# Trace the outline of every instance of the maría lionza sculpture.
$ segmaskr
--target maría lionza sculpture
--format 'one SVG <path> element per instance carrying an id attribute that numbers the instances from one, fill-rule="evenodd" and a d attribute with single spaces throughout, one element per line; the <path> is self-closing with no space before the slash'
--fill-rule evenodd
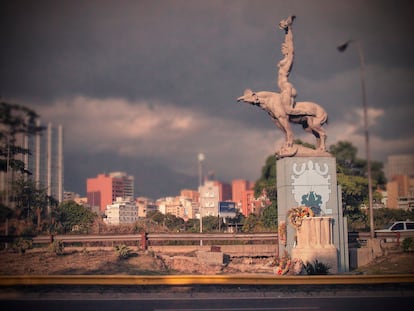
<path id="1" fill-rule="evenodd" d="M 282 20 L 279 24 L 279 28 L 285 32 L 285 40 L 282 44 L 281 50 L 283 57 L 278 64 L 278 85 L 280 93 L 264 91 L 255 92 L 249 89 L 245 90 L 243 96 L 239 97 L 237 101 L 243 101 L 252 105 L 258 106 L 269 114 L 276 126 L 284 132 L 285 136 L 285 143 L 280 150 L 275 153 L 279 158 L 298 155 L 303 156 L 327 156 L 331 155 L 326 151 L 326 131 L 322 126 L 327 122 L 328 116 L 323 107 L 313 102 L 296 102 L 295 98 L 298 93 L 288 78 L 292 68 L 294 57 L 294 51 L 292 27 L 295 16 L 290 16 L 286 20 Z M 305 131 L 314 135 L 316 139 L 316 150 L 293 144 L 294 137 L 290 123 L 301 124 Z"/>

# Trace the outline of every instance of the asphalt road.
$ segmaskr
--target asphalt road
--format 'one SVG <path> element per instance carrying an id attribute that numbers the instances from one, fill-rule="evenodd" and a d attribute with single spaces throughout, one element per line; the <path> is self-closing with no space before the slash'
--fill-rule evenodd
<path id="1" fill-rule="evenodd" d="M 56 311 L 80 311 L 84 310 L 93 311 L 113 311 L 126 311 L 131 310 L 150 311 L 189 311 L 193 310 L 216 311 L 232 311 L 237 310 L 242 311 L 301 310 L 350 310 L 354 311 L 361 310 L 373 310 L 377 311 L 382 310 L 395 310 L 400 307 L 411 309 L 414 304 L 414 297 L 380 297 L 376 296 L 366 297 L 296 297 L 282 298 L 266 297 L 256 298 L 258 297 L 215 298 L 213 292 L 211 297 L 186 299 L 180 298 L 157 298 L 135 299 L 83 300 L 2 300 L 0 304 L 2 310 L 11 310 Z"/>
<path id="2" fill-rule="evenodd" d="M 190 311 L 194 310 L 215 311 L 239 311 L 302 310 L 351 310 L 376 311 L 413 310 L 414 302 L 414 283 L 393 283 L 391 284 L 360 284 L 336 285 L 332 284 L 314 285 L 244 285 L 224 285 L 152 286 L 106 286 L 98 285 L 54 286 L 6 286 L 0 287 L 0 310 L 63 311 L 80 311 L 84 310 L 93 311 L 125 311 L 129 310 L 140 311 Z"/>

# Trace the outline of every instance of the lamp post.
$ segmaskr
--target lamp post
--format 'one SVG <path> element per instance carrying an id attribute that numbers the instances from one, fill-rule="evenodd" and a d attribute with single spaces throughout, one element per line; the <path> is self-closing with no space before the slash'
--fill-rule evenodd
<path id="1" fill-rule="evenodd" d="M 198 164 L 199 182 L 199 193 L 202 185 L 202 163 L 203 162 L 205 158 L 203 153 L 199 153 L 198 156 Z M 199 206 L 200 224 L 200 233 L 202 233 L 203 229 L 202 217 L 202 213 L 201 198 L 199 198 Z M 203 242 L 201 239 L 200 241 L 200 246 L 204 245 L 203 244 Z"/>
<path id="2" fill-rule="evenodd" d="M 348 41 L 338 46 L 337 48 L 339 52 L 344 52 L 347 48 L 350 43 L 354 43 L 356 46 L 358 51 L 360 62 L 360 76 L 361 82 L 362 100 L 363 106 L 364 126 L 365 140 L 365 144 L 367 163 L 368 186 L 369 202 L 370 231 L 370 237 L 373 238 L 375 237 L 374 225 L 373 210 L 373 198 L 372 187 L 371 164 L 370 149 L 368 127 L 367 104 L 366 100 L 365 81 L 365 67 L 363 51 L 359 41 L 355 40 L 348 40 Z"/>

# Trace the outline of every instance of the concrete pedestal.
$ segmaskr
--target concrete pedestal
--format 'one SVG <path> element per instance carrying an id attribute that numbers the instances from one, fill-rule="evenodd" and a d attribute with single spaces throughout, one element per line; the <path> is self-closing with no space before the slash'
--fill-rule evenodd
<path id="1" fill-rule="evenodd" d="M 296 243 L 295 236 L 297 235 L 294 227 L 288 222 L 287 215 L 290 209 L 300 206 L 306 206 L 311 207 L 316 217 L 327 217 L 331 218 L 331 228 L 332 232 L 330 236 L 332 247 L 335 248 L 337 256 L 337 264 L 336 271 L 345 272 L 349 270 L 349 261 L 346 222 L 343 218 L 342 211 L 341 191 L 337 184 L 336 167 L 336 161 L 334 157 L 289 157 L 278 159 L 276 163 L 277 169 L 277 190 L 278 218 L 279 226 L 286 223 L 286 240 L 279 244 L 279 254 L 283 254 L 286 250 L 290 255 Z M 315 258 L 322 262 L 323 259 Z M 336 268 L 332 268 L 331 272 Z"/>
<path id="2" fill-rule="evenodd" d="M 298 258 L 302 260 L 304 264 L 309 263 L 313 264 L 315 260 L 328 265 L 331 268 L 330 273 L 338 273 L 338 252 L 333 243 L 333 219 L 329 217 L 311 217 L 303 219 L 302 224 L 296 232 L 297 234 L 297 244 L 292 248 L 291 255 L 292 258 Z"/>

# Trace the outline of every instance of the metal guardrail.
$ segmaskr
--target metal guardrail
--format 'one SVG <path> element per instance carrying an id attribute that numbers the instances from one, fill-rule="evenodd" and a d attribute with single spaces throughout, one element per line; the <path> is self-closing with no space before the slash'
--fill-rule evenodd
<path id="1" fill-rule="evenodd" d="M 220 241 L 229 241 L 233 240 L 242 241 L 272 241 L 277 242 L 278 233 L 261 233 L 253 234 L 235 233 L 237 234 L 229 233 L 150 233 L 146 234 L 127 234 L 105 235 L 41 235 L 32 237 L 28 236 L 23 238 L 31 239 L 36 244 L 43 244 L 52 242 L 54 240 L 58 240 L 67 243 L 82 243 L 104 242 L 127 241 L 142 241 L 143 236 L 147 242 L 151 243 L 151 241 L 195 241 L 199 240 Z M 8 236 L 0 236 L 0 242 L 11 242 L 15 239 L 20 237 Z"/>
<path id="2" fill-rule="evenodd" d="M 132 286 L 137 285 L 141 286 L 160 285 L 174 286 L 187 285 L 329 285 L 350 284 L 348 285 L 365 284 L 414 284 L 414 275 L 401 274 L 403 275 L 336 275 L 314 276 L 294 276 L 254 275 L 181 275 L 155 276 L 139 276 L 117 275 L 61 275 L 39 276 L 0 276 L 0 286 L 28 286 L 51 285 L 127 285 Z"/>
<path id="3" fill-rule="evenodd" d="M 56 240 L 66 243 L 82 243 L 105 242 L 119 242 L 128 241 L 137 242 L 148 244 L 152 242 L 173 241 L 195 241 L 199 240 L 210 241 L 271 241 L 278 242 L 278 233 L 256 233 L 252 234 L 244 233 L 145 233 L 143 234 L 127 234 L 105 235 L 42 235 L 31 237 L 32 236 L 21 237 L 31 239 L 36 244 L 46 244 Z M 403 232 L 399 233 L 391 232 L 379 232 L 375 234 L 377 238 L 400 240 L 407 237 L 414 237 L 414 232 Z M 367 240 L 370 236 L 370 232 L 349 232 L 348 237 L 349 244 L 359 240 Z M 0 242 L 10 242 L 19 237 L 15 236 L 0 236 Z"/>
<path id="4" fill-rule="evenodd" d="M 244 240 L 249 241 L 257 240 L 261 241 L 268 240 L 272 240 L 276 242 L 278 238 L 278 233 L 260 233 L 254 234 L 234 233 L 236 234 L 228 233 L 197 233 L 193 234 L 181 233 L 164 233 L 160 234 L 154 233 L 148 233 L 147 237 L 149 241 L 163 241 L 178 240 L 183 241 L 194 240 L 192 241 L 201 240 L 215 240 L 219 241 L 238 240 Z"/>

